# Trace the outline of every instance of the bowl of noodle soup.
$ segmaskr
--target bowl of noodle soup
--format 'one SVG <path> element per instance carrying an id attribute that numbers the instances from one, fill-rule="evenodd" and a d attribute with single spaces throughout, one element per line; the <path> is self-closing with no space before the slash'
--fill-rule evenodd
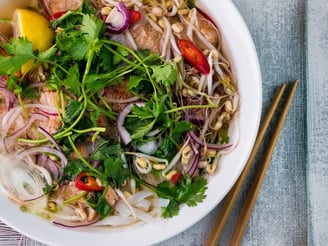
<path id="1" fill-rule="evenodd" d="M 188 206 L 181 204 L 178 215 L 168 218 L 154 217 L 149 218 L 141 212 L 142 221 L 148 223 L 135 223 L 125 226 L 98 226 L 90 225 L 84 226 L 65 224 L 62 219 L 59 223 L 49 223 L 49 220 L 43 218 L 44 214 L 38 217 L 34 214 L 19 211 L 19 207 L 5 196 L 0 196 L 0 205 L 1 209 L 0 218 L 7 224 L 30 238 L 52 245 L 71 245 L 75 244 L 86 245 L 93 243 L 100 245 L 106 245 L 113 242 L 125 245 L 149 245 L 158 243 L 180 233 L 196 223 L 210 212 L 214 207 L 218 205 L 231 188 L 241 173 L 247 160 L 255 140 L 260 120 L 262 96 L 261 85 L 261 78 L 257 55 L 252 39 L 246 25 L 238 11 L 231 1 L 225 0 L 214 2 L 210 0 L 198 0 L 195 5 L 210 19 L 220 32 L 220 45 L 223 54 L 229 63 L 229 75 L 238 94 L 238 107 L 229 122 L 229 137 L 234 146 L 226 150 L 220 149 L 220 159 L 214 173 L 206 176 L 208 181 L 204 199 L 195 206 Z M 159 47 L 158 51 L 166 60 L 174 59 L 168 52 Z M 140 177 L 144 177 L 143 169 L 137 166 L 134 170 Z M 199 136 L 189 136 L 196 142 L 203 139 Z M 118 133 L 124 143 L 126 135 Z M 148 176 L 147 183 L 154 185 Z M 137 160 L 140 156 L 129 154 Z M 138 47 L 146 41 L 140 41 L 137 45 Z M 123 111 L 126 106 L 118 109 L 118 112 Z M 7 162 L 16 162 L 8 157 Z M 204 76 L 201 75 L 197 78 L 201 81 Z M 195 71 L 190 66 L 187 71 Z M 189 105 L 184 101 L 182 105 Z M 193 170 L 191 176 L 196 175 Z M 170 41 L 171 35 L 166 39 Z M 213 95 L 216 89 L 212 89 Z M 37 207 L 35 214 L 39 212 Z M 211 93 L 209 88 L 206 92 Z M 12 147 L 7 144 L 6 148 Z M 124 196 L 119 194 L 118 197 Z"/>

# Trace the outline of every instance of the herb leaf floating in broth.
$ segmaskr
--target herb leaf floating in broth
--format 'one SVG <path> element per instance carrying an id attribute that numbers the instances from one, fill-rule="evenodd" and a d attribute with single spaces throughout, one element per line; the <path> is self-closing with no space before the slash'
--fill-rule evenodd
<path id="1" fill-rule="evenodd" d="M 34 41 L 22 37 L 3 40 L 1 46 L 4 54 L 0 56 L 0 73 L 1 123 L 0 190 L 27 210 L 49 219 L 55 224 L 70 227 L 88 226 L 120 226 L 138 223 L 150 223 L 161 217 L 168 218 L 178 215 L 181 204 L 192 207 L 205 200 L 208 176 L 214 174 L 222 155 L 233 149 L 235 142 L 229 142 L 229 125 L 238 107 L 238 91 L 227 60 L 222 54 L 220 33 L 214 25 L 195 8 L 193 1 L 179 2 L 168 1 L 164 3 L 150 0 L 146 2 L 99 1 L 95 4 L 87 1 L 74 1 L 74 9 L 55 1 L 41 1 L 41 12 L 49 19 L 54 34 L 53 43 L 45 50 L 33 49 Z M 18 193 L 29 191 L 17 189 L 17 183 L 9 180 L 6 174 L 12 171 L 7 162 L 8 158 L 15 160 L 15 165 L 32 190 L 43 190 L 44 194 L 24 196 Z M 114 32 L 108 28 L 108 21 L 118 27 Z M 32 60 L 31 64 L 22 72 L 22 66 Z"/>

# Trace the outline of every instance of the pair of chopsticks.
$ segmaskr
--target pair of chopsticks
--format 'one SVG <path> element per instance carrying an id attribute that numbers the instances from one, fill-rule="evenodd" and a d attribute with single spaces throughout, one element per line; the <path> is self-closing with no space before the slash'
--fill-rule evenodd
<path id="1" fill-rule="evenodd" d="M 298 80 L 295 80 L 292 86 L 287 99 L 280 116 L 278 119 L 277 124 L 269 142 L 268 147 L 261 162 L 262 162 L 262 166 L 257 172 L 254 181 L 246 198 L 239 217 L 231 237 L 230 245 L 239 245 L 243 236 L 258 195 L 273 153 L 275 146 L 277 142 L 291 103 L 295 93 L 298 84 Z M 225 225 L 239 193 L 251 167 L 257 152 L 269 125 L 270 122 L 283 95 L 286 88 L 286 84 L 282 84 L 279 89 L 260 128 L 253 148 L 244 169 L 239 178 L 224 200 L 221 207 L 217 218 L 216 219 L 205 246 L 216 246 L 219 239 L 223 231 Z"/>

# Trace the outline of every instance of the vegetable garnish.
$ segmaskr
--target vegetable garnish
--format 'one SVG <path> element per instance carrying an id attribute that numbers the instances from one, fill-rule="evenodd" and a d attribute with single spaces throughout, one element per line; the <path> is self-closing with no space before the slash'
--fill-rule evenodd
<path id="1" fill-rule="evenodd" d="M 184 39 L 178 39 L 177 44 L 182 55 L 191 65 L 201 73 L 205 75 L 209 74 L 210 70 L 210 67 L 208 62 L 205 56 L 191 41 Z"/>
<path id="2" fill-rule="evenodd" d="M 121 1 L 116 5 L 118 6 L 114 7 L 105 20 L 105 22 L 107 29 L 110 33 L 120 33 L 126 30 L 130 24 L 131 22 L 131 13 L 122 1 Z"/>
<path id="3" fill-rule="evenodd" d="M 77 177 L 75 181 L 75 185 L 79 190 L 88 191 L 101 191 L 105 189 L 105 187 L 98 184 L 95 176 L 89 175 L 85 172 L 81 172 Z"/>
<path id="4" fill-rule="evenodd" d="M 131 23 L 129 24 L 133 24 L 137 22 L 141 19 L 142 15 L 140 11 L 134 10 L 130 10 L 131 18 Z"/>
<path id="5" fill-rule="evenodd" d="M 137 223 L 150 223 L 161 217 L 167 218 L 177 215 L 181 206 L 195 206 L 206 198 L 207 176 L 214 174 L 222 156 L 235 146 L 230 140 L 230 123 L 238 107 L 238 95 L 228 62 L 216 47 L 221 47 L 219 33 L 215 26 L 193 7 L 193 1 L 174 1 L 168 6 L 154 0 L 143 3 L 132 1 L 102 1 L 101 7 L 90 1 L 72 0 L 75 6 L 61 5 L 61 1 L 43 0 L 42 5 L 43 13 L 47 16 L 54 36 L 45 50 L 36 50 L 32 41 L 27 37 L 7 38 L 1 44 L 0 67 L 0 100 L 3 111 L 0 116 L 0 173 L 12 175 L 18 169 L 23 182 L 31 186 L 21 189 L 23 183 L 10 179 L 0 179 L 0 189 L 18 203 L 28 210 L 44 217 L 56 224 L 68 227 L 91 226 L 122 226 Z M 9 158 L 16 163 L 12 167 L 6 164 Z M 22 74 L 22 66 L 32 60 Z M 33 194 L 23 195 L 30 190 Z M 208 33 L 212 38 L 207 40 Z"/>
<path id="6" fill-rule="evenodd" d="M 62 12 L 57 12 L 52 15 L 49 17 L 49 21 L 53 21 L 56 20 L 62 16 L 67 12 L 65 11 L 60 11 Z"/>

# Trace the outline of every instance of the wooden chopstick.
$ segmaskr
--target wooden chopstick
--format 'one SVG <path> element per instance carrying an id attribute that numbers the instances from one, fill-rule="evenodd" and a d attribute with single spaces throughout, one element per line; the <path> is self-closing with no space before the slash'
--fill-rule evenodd
<path id="1" fill-rule="evenodd" d="M 256 202 L 257 197 L 266 174 L 267 169 L 270 163 L 274 149 L 279 137 L 280 132 L 282 128 L 288 112 L 291 103 L 296 90 L 298 83 L 297 79 L 293 84 L 285 105 L 281 114 L 279 118 L 275 129 L 268 145 L 268 147 L 265 153 L 262 161 L 262 165 L 260 169 L 256 174 L 255 179 L 247 196 L 242 209 L 234 231 L 231 238 L 230 245 L 239 245 L 242 238 L 247 225 L 254 206 Z"/>
<path id="2" fill-rule="evenodd" d="M 219 239 L 223 231 L 225 225 L 235 202 L 248 174 L 260 145 L 266 132 L 270 122 L 279 103 L 286 87 L 286 85 L 282 84 L 277 93 L 266 115 L 260 128 L 255 142 L 249 158 L 245 166 L 243 171 L 240 176 L 231 190 L 227 195 L 223 202 L 218 215 L 213 226 L 205 246 L 216 246 Z"/>

